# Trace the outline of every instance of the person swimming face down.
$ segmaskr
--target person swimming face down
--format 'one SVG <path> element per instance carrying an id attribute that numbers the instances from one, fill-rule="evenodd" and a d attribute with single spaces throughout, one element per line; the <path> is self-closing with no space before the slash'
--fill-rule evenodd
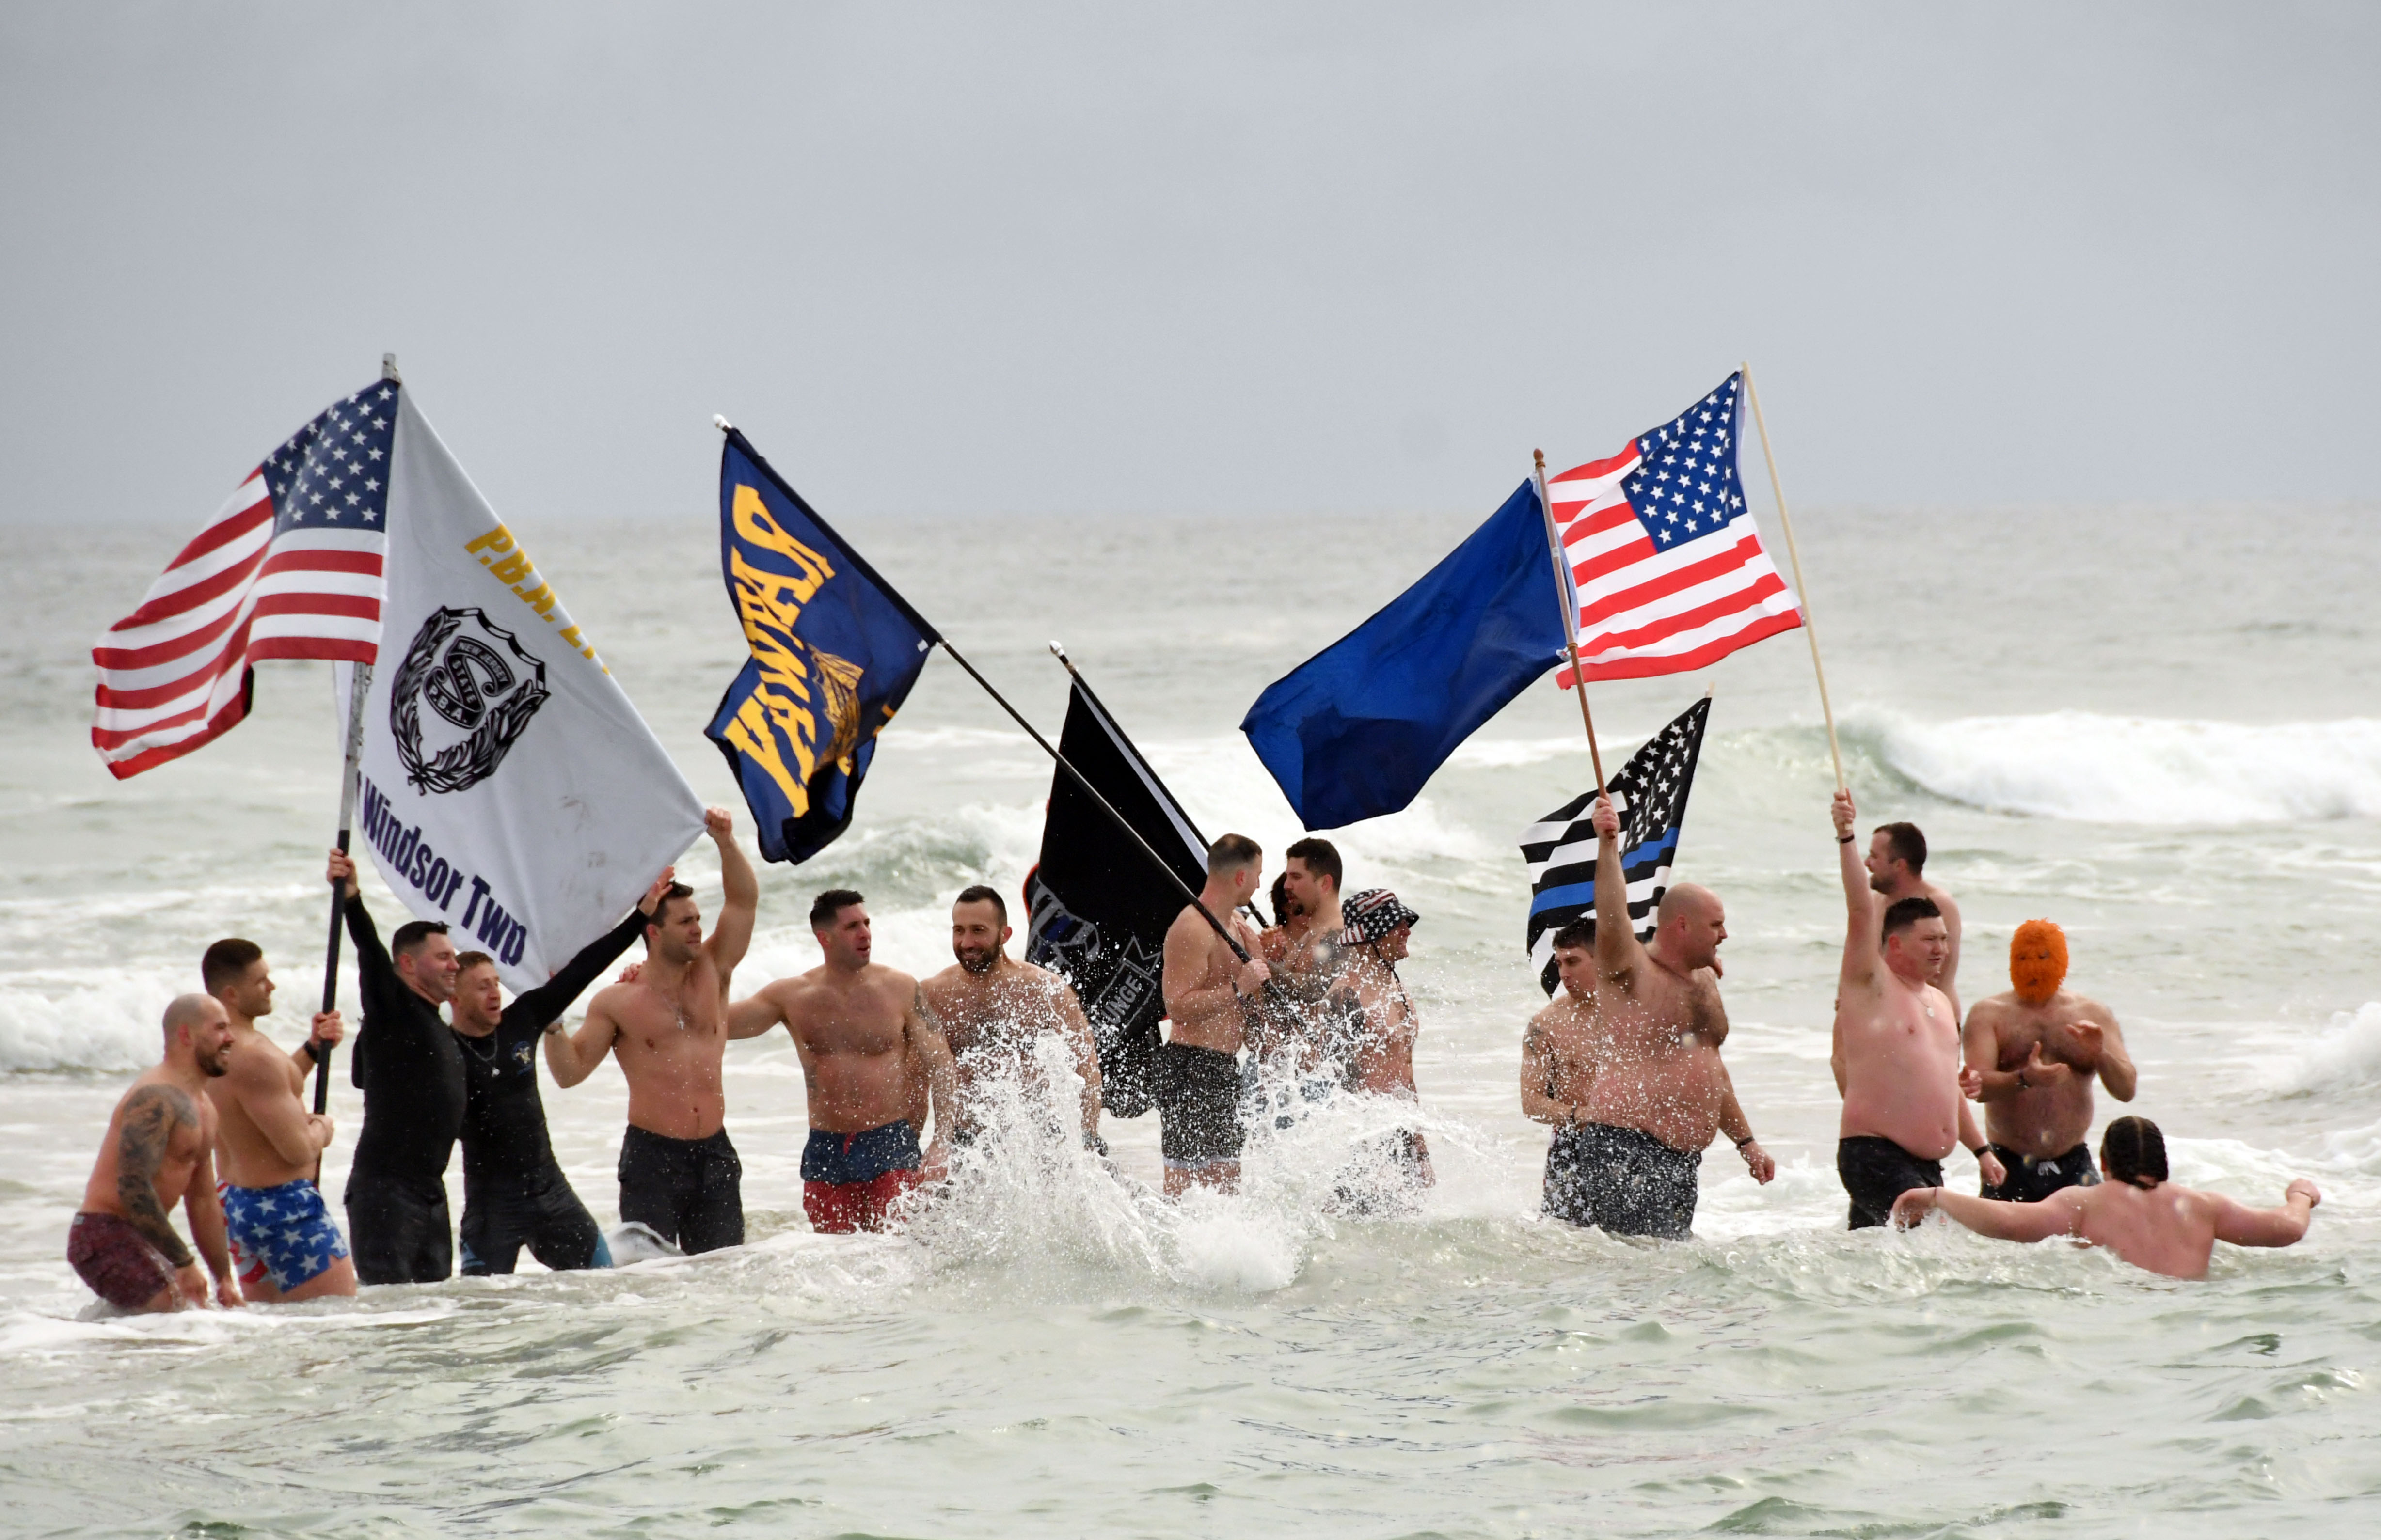
<path id="1" fill-rule="evenodd" d="M 2016 994 L 2022 1002 L 2036 1007 L 2046 1003 L 2057 995 L 2068 972 L 2069 955 L 2066 939 L 2059 926 L 2044 918 L 2023 922 L 2013 934 L 2010 950 L 2009 975 Z"/>

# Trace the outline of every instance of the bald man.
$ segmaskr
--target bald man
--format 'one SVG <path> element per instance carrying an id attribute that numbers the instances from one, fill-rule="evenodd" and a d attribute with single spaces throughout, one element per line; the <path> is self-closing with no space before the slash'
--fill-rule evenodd
<path id="1" fill-rule="evenodd" d="M 1718 988 L 1718 947 L 1727 936 L 1723 905 L 1716 894 L 1697 884 L 1674 884 L 1660 900 L 1652 944 L 1640 943 L 1632 927 L 1618 846 L 1619 819 L 1608 796 L 1599 794 L 1592 820 L 1599 837 L 1596 890 L 1594 1016 L 1597 1060 L 1581 1102 L 1556 1133 L 1545 1183 L 1547 1211 L 1563 1219 L 1618 1234 L 1688 1239 L 1699 1196 L 1699 1166 L 1716 1134 L 1727 1133 L 1759 1183 L 1773 1180 L 1776 1166 L 1751 1132 L 1718 1050 L 1729 1030 Z"/>
<path id="2" fill-rule="evenodd" d="M 2010 990 L 1977 1002 L 1969 1013 L 1963 1034 L 1962 1091 L 1984 1107 L 1984 1134 L 2006 1170 L 2003 1183 L 1982 1182 L 1979 1195 L 1996 1201 L 2036 1203 L 2069 1186 L 2098 1183 L 2086 1139 L 2094 1113 L 2094 1080 L 2121 1103 L 2133 1100 L 2138 1078 L 2117 1020 L 2107 1007 L 2065 988 L 2070 955 L 2064 932 L 2049 919 L 2034 919 L 2019 926 L 2010 946 Z"/>

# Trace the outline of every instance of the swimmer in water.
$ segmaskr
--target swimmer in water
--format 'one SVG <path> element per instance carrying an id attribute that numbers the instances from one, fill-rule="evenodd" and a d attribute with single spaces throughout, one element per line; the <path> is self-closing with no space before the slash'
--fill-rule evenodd
<path id="1" fill-rule="evenodd" d="M 1043 1033 L 1055 1033 L 1067 1047 L 1081 1083 L 1080 1136 L 1084 1146 L 1103 1155 L 1107 1151 L 1099 1135 L 1102 1082 L 1093 1032 L 1074 991 L 1065 979 L 1039 966 L 1009 958 L 1005 948 L 1012 935 L 1003 898 L 990 886 L 972 886 L 960 891 L 952 908 L 952 943 L 956 964 L 922 982 L 928 1007 L 939 1023 L 954 1061 L 957 1085 L 951 1143 L 971 1145 L 982 1132 L 972 1109 L 981 1083 L 995 1079 L 1020 1081 L 1036 1073 L 1031 1046 Z"/>
<path id="2" fill-rule="evenodd" d="M 1965 1064 L 1960 1078 L 1962 1092 L 1985 1107 L 1985 1135 L 2006 1170 L 2006 1182 L 1982 1185 L 1979 1196 L 2000 1201 L 2034 1202 L 2066 1187 L 2097 1182 L 2085 1136 L 2093 1120 L 2094 1078 L 2118 1101 L 2131 1102 L 2137 1089 L 2137 1073 L 2109 1008 L 2063 988 L 2069 960 L 2066 937 L 2056 924 L 2039 918 L 2021 924 L 2012 939 L 2009 968 L 2013 989 L 1975 1003 L 1963 1033 Z"/>
<path id="3" fill-rule="evenodd" d="M 2112 1122 L 2104 1134 L 2099 1160 L 2106 1182 L 2093 1187 L 2070 1186 L 2035 1203 L 1999 1202 L 1926 1187 L 1906 1192 L 1896 1200 L 1891 1216 L 1898 1228 L 1911 1229 L 1937 1208 L 1972 1231 L 1993 1238 L 2023 1243 L 2065 1236 L 2110 1250 L 2136 1267 L 2180 1279 L 2204 1279 L 2216 1241 L 2249 1247 L 2283 1248 L 2302 1240 L 2321 1195 L 2314 1184 L 2302 1178 L 2289 1183 L 2281 1206 L 2253 1209 L 2226 1197 L 2171 1183 L 2162 1132 L 2149 1120 L 2129 1115 Z"/>

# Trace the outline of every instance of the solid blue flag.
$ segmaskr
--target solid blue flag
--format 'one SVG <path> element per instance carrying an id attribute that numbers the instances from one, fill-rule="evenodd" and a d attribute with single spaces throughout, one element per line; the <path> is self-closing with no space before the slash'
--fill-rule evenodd
<path id="1" fill-rule="evenodd" d="M 761 457 L 739 432 L 730 428 L 723 452 L 720 493 L 722 573 L 751 652 L 705 733 L 722 749 L 759 826 L 761 850 L 767 860 L 801 863 L 847 829 L 878 736 L 906 698 L 939 636 Z"/>
<path id="2" fill-rule="evenodd" d="M 1265 689 L 1240 726 L 1308 830 L 1328 829 L 1403 809 L 1457 746 L 1566 655 L 1563 612 L 1537 489 L 1526 480 L 1486 522 L 1418 582 L 1346 637 Z"/>

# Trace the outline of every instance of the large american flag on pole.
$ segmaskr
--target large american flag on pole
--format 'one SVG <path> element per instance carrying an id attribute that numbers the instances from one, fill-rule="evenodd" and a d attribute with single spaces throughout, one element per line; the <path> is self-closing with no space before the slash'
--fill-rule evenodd
<path id="1" fill-rule="evenodd" d="M 1738 468 L 1741 375 L 1732 373 L 1720 387 L 1668 422 L 1636 438 L 1618 455 L 1575 467 L 1547 480 L 1549 508 L 1563 545 L 1574 591 L 1581 664 L 1588 679 L 1638 678 L 1701 668 L 1750 643 L 1802 624 L 1800 609 L 1764 551 L 1746 504 Z M 1575 682 L 1568 665 L 1557 677 L 1565 688 Z"/>
<path id="2" fill-rule="evenodd" d="M 262 660 L 375 661 L 381 631 L 389 472 L 399 383 L 383 380 L 336 403 L 282 444 L 242 483 L 214 520 L 176 556 L 136 611 L 111 627 L 92 651 L 100 672 L 92 741 L 119 780 L 189 752 L 236 725 L 249 709 L 251 664 Z"/>

